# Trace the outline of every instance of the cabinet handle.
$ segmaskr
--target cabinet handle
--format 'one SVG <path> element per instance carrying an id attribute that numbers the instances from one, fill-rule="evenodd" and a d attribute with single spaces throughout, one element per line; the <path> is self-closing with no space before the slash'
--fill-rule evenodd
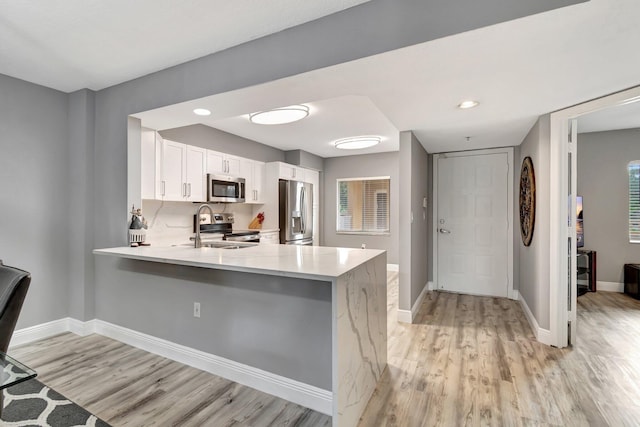
<path id="1" fill-rule="evenodd" d="M 162 181 L 162 196 L 166 195 L 165 194 L 165 181 Z"/>
<path id="2" fill-rule="evenodd" d="M 191 183 L 188 183 L 188 197 L 191 197 Z"/>
<path id="3" fill-rule="evenodd" d="M 259 191 L 255 190 L 254 189 L 255 195 L 254 201 L 255 199 L 257 202 L 258 198 L 258 192 Z"/>
<path id="4" fill-rule="evenodd" d="M 186 197 L 186 183 L 183 183 L 182 186 L 182 196 L 185 197 Z"/>

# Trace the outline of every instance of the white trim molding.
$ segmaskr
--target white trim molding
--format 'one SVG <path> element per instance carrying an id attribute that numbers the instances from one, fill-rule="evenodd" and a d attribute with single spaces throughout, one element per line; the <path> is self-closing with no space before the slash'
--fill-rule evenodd
<path id="1" fill-rule="evenodd" d="M 300 405 L 328 415 L 332 415 L 333 396 L 331 391 L 326 390 L 227 359 L 155 337 L 97 319 L 85 322 L 69 318 L 65 318 L 43 324 L 15 331 L 11 343 L 13 347 L 67 332 L 71 332 L 82 336 L 94 333 L 105 336 L 143 350 L 202 370 Z"/>
<path id="2" fill-rule="evenodd" d="M 25 344 L 67 332 L 71 330 L 70 322 L 76 319 L 66 318 L 56 320 L 26 328 L 15 330 L 11 338 L 10 347 L 12 347 Z"/>
<path id="3" fill-rule="evenodd" d="M 430 290 L 429 285 L 431 282 L 426 283 L 418 297 L 410 310 L 404 310 L 398 309 L 398 321 L 404 323 L 413 323 L 417 314 L 419 311 L 422 302 L 427 292 Z"/>
<path id="4" fill-rule="evenodd" d="M 598 291 L 613 292 L 623 293 L 624 291 L 624 283 L 612 282 L 600 281 L 596 281 L 596 290 Z"/>
<path id="5" fill-rule="evenodd" d="M 535 335 L 537 340 L 542 343 L 548 345 L 552 345 L 552 338 L 550 330 L 539 327 L 538 323 L 521 294 L 518 293 L 518 299 L 530 325 Z"/>
<path id="6" fill-rule="evenodd" d="M 568 323 L 572 314 L 568 307 L 567 295 L 571 295 L 571 307 L 575 307 L 577 295 L 574 289 L 569 289 L 570 285 L 568 278 L 570 267 L 567 261 L 567 241 L 570 233 L 575 233 L 575 229 L 571 230 L 567 227 L 568 209 L 567 197 L 569 186 L 569 169 L 568 154 L 571 150 L 569 143 L 569 122 L 583 115 L 607 108 L 640 101 L 640 85 L 636 87 L 588 101 L 568 108 L 551 113 L 549 126 L 550 138 L 549 174 L 550 180 L 550 219 L 549 242 L 551 242 L 549 250 L 550 318 L 551 344 L 559 348 L 565 347 L 569 345 Z"/>

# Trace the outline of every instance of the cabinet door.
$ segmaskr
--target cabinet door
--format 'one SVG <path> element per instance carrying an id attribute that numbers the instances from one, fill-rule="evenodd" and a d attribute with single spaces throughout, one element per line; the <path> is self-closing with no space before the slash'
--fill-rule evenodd
<path id="1" fill-rule="evenodd" d="M 224 160 L 224 154 L 222 153 L 210 150 L 206 150 L 207 159 L 206 164 L 206 172 L 212 174 L 225 174 L 226 164 Z"/>
<path id="2" fill-rule="evenodd" d="M 186 188 L 186 200 L 196 202 L 206 200 L 205 193 L 205 172 L 207 151 L 203 148 L 187 145 L 185 176 Z"/>
<path id="3" fill-rule="evenodd" d="M 296 166 L 284 163 L 280 163 L 279 178 L 289 180 L 304 181 L 304 169 L 300 168 Z"/>
<path id="4" fill-rule="evenodd" d="M 224 160 L 226 164 L 226 171 L 225 173 L 232 176 L 237 177 L 241 176 L 241 163 L 243 159 L 235 156 L 225 155 Z"/>
<path id="5" fill-rule="evenodd" d="M 141 136 L 141 199 L 155 199 L 156 195 L 156 162 L 160 160 L 156 158 L 156 146 L 155 131 L 143 129 Z"/>
<path id="6" fill-rule="evenodd" d="M 255 193 L 255 198 L 253 202 L 263 204 L 265 200 L 264 195 L 265 168 L 265 163 L 256 161 L 253 166 L 253 190 Z"/>
<path id="7" fill-rule="evenodd" d="M 252 203 L 255 201 L 254 182 L 254 161 L 247 159 L 243 159 L 240 163 L 239 177 L 245 178 L 245 203 Z"/>
<path id="8" fill-rule="evenodd" d="M 184 167 L 186 163 L 186 145 L 184 144 L 168 140 L 163 140 L 162 165 L 162 188 L 163 200 L 176 201 L 182 201 L 185 197 L 185 192 Z"/>

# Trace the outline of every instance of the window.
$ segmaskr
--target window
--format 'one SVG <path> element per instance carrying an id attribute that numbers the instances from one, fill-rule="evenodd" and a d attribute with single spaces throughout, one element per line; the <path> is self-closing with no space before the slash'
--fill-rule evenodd
<path id="1" fill-rule="evenodd" d="M 635 160 L 628 163 L 629 187 L 629 243 L 640 243 L 640 160 Z"/>
<path id="2" fill-rule="evenodd" d="M 369 178 L 337 179 L 337 224 L 336 231 L 340 233 L 389 234 L 389 197 L 390 177 L 373 177 Z"/>

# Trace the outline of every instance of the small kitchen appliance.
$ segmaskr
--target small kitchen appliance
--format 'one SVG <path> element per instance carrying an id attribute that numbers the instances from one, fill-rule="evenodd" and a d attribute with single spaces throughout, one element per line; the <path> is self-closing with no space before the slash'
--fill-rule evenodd
<path id="1" fill-rule="evenodd" d="M 225 175 L 207 174 L 207 202 L 213 202 L 236 203 L 241 203 L 245 202 L 245 179 L 243 178 L 229 176 Z"/>

